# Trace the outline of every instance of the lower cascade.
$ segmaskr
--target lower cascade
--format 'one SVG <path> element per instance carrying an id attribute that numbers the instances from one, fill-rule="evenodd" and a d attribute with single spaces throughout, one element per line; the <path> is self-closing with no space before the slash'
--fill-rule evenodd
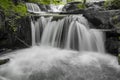
<path id="1" fill-rule="evenodd" d="M 118 64 L 117 58 L 114 56 L 105 53 L 104 42 L 105 38 L 103 32 L 100 31 L 95 29 L 90 29 L 89 25 L 86 19 L 81 15 L 72 15 L 68 16 L 67 16 L 62 19 L 54 20 L 53 17 L 49 17 L 45 18 L 46 17 L 40 17 L 37 21 L 31 20 L 32 42 L 32 47 L 27 49 L 19 50 L 10 53 L 4 56 L 1 56 L 0 58 L 4 59 L 5 58 L 10 58 L 10 59 L 9 63 L 0 66 L 0 80 L 119 80 L 120 78 L 119 73 L 120 75 L 120 67 Z"/>
<path id="2" fill-rule="evenodd" d="M 35 30 L 31 32 L 33 36 L 32 37 L 33 45 L 40 44 L 38 45 L 45 46 L 49 46 L 61 48 L 68 49 L 72 49 L 80 51 L 92 51 L 101 52 L 105 52 L 104 47 L 104 37 L 102 32 L 94 29 L 90 29 L 89 26 L 89 25 L 86 19 L 81 15 L 72 15 L 74 16 L 69 16 L 64 18 L 57 21 L 53 21 L 52 18 L 53 17 L 46 18 L 42 17 L 35 22 L 34 20 L 35 23 L 34 24 L 32 20 L 32 30 Z"/>

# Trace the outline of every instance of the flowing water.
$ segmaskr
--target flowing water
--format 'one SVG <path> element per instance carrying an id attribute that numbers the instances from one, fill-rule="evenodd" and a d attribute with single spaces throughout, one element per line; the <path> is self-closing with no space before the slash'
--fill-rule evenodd
<path id="1" fill-rule="evenodd" d="M 30 48 L 16 51 L 12 52 L 1 58 L 10 58 L 10 62 L 4 65 L 0 66 L 0 80 L 120 80 L 120 75 L 119 77 L 120 71 L 120 67 L 118 64 L 117 58 L 114 56 L 105 53 L 104 46 L 104 35 L 101 31 L 94 29 L 90 29 L 87 20 L 81 15 L 77 15 L 75 16 L 68 16 L 62 19 L 59 19 L 55 21 L 52 17 L 44 18 L 46 17 L 41 17 L 36 21 L 31 21 L 32 33 L 32 42 L 33 46 Z"/>
<path id="2" fill-rule="evenodd" d="M 44 15 L 46 11 L 42 11 L 41 7 L 34 3 L 26 3 L 26 5 L 28 12 L 33 13 L 37 14 L 35 13 L 40 14 L 44 13 Z M 50 9 L 48 9 L 48 12 L 62 12 L 62 9 L 64 5 L 55 5 L 51 4 L 50 6 L 49 4 Z M 42 6 L 42 5 L 41 4 L 41 6 Z"/>
<path id="3" fill-rule="evenodd" d="M 35 13 L 46 13 L 42 11 L 41 10 L 40 8 L 37 4 L 33 3 L 26 3 L 26 5 L 28 12 Z"/>
<path id="4" fill-rule="evenodd" d="M 63 9 L 64 5 L 55 5 L 51 4 L 50 6 L 51 10 L 50 12 L 62 12 L 62 7 Z"/>

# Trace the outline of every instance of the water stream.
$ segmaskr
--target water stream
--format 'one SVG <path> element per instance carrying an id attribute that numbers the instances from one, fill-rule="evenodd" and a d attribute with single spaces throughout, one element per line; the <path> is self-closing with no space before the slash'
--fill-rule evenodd
<path id="1" fill-rule="evenodd" d="M 10 53 L 3 57 L 1 58 L 10 58 L 10 62 L 4 65 L 0 66 L 0 80 L 119 80 L 120 78 L 119 73 L 120 75 L 120 67 L 118 64 L 117 58 L 114 56 L 105 53 L 104 42 L 105 38 L 103 32 L 100 31 L 95 29 L 90 29 L 87 20 L 81 15 L 74 15 L 70 16 L 66 16 L 65 18 L 54 21 L 52 17 L 41 17 L 36 21 L 31 21 L 32 37 L 32 42 L 33 46 L 31 48 L 15 51 Z"/>
<path id="2" fill-rule="evenodd" d="M 26 5 L 28 12 L 37 13 L 41 13 L 42 12 L 38 5 L 34 3 L 26 3 Z"/>

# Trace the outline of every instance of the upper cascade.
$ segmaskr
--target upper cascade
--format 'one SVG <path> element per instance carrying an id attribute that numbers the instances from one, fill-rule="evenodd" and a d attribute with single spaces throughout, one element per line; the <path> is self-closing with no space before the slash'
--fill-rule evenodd
<path id="1" fill-rule="evenodd" d="M 54 5 L 52 4 L 47 6 L 45 5 L 40 5 L 33 3 L 26 3 L 26 5 L 28 12 L 37 14 L 49 12 L 49 13 L 52 12 L 52 13 L 55 12 L 62 12 L 62 9 L 64 5 Z"/>
<path id="2" fill-rule="evenodd" d="M 61 48 L 67 49 L 71 49 L 81 51 L 90 51 L 101 52 L 105 52 L 104 47 L 104 37 L 102 32 L 98 30 L 94 29 L 90 29 L 89 26 L 88 21 L 81 15 L 70 15 L 72 16 L 68 16 L 62 19 L 57 20 L 59 21 L 54 21 L 53 22 L 52 17 L 44 18 L 46 17 L 40 17 L 37 21 L 31 22 L 33 23 L 32 25 L 32 29 L 35 28 L 34 31 L 35 29 L 35 31 L 31 33 L 35 35 L 33 36 L 32 34 L 33 42 L 33 43 L 38 44 L 44 46 L 51 46 Z"/>
<path id="3" fill-rule="evenodd" d="M 28 12 L 35 13 L 41 13 L 42 12 L 40 8 L 37 4 L 33 3 L 26 3 L 27 8 Z"/>

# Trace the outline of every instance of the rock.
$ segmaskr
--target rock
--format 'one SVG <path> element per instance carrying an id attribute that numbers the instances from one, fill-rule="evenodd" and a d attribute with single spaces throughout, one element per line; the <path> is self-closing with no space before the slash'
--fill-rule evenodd
<path id="1" fill-rule="evenodd" d="M 46 6 L 47 5 L 40 4 L 36 4 L 40 7 L 41 11 L 43 11 L 47 12 L 48 10 Z"/>
<path id="2" fill-rule="evenodd" d="M 118 53 L 118 49 L 120 45 L 119 43 L 120 43 L 117 39 L 116 37 L 110 37 L 112 38 L 108 38 L 106 41 L 108 42 L 105 43 L 107 52 L 108 52 L 116 56 L 117 56 L 119 52 Z"/>
<path id="3" fill-rule="evenodd" d="M 87 9 L 86 7 L 86 10 L 93 11 L 104 11 L 105 10 L 103 6 L 104 6 L 104 1 L 99 2 L 89 3 L 86 4 Z"/>
<path id="4" fill-rule="evenodd" d="M 97 27 L 95 28 L 102 29 L 108 29 L 110 27 L 108 26 L 109 20 L 109 16 L 106 12 L 102 12 L 102 13 L 97 11 L 93 11 L 93 12 L 86 11 L 84 15 L 88 20 L 90 22 L 94 25 Z M 105 27 L 101 26 L 103 25 L 107 25 Z"/>
<path id="5" fill-rule="evenodd" d="M 7 63 L 11 60 L 8 58 L 6 59 L 1 59 L 0 61 L 0 65 L 2 65 Z"/>
<path id="6" fill-rule="evenodd" d="M 118 62 L 120 66 L 120 53 L 118 56 Z"/>
<path id="7" fill-rule="evenodd" d="M 112 26 L 114 26 L 115 29 L 117 33 L 120 33 L 120 14 L 116 14 L 118 15 L 113 15 L 115 16 L 111 17 L 110 22 Z"/>
<path id="8" fill-rule="evenodd" d="M 95 11 L 98 10 L 96 11 L 100 11 L 104 10 L 104 1 L 99 1 L 101 2 L 97 2 L 87 3 L 86 4 L 87 9 L 91 9 Z"/>
<path id="9" fill-rule="evenodd" d="M 5 17 L 4 13 L 2 9 L 0 9 L 0 30 L 4 24 L 5 18 Z"/>
<path id="10" fill-rule="evenodd" d="M 58 14 L 84 14 L 85 11 L 81 9 L 77 10 L 73 10 L 66 12 L 62 12 Z"/>
<path id="11" fill-rule="evenodd" d="M 2 49 L 0 49 L 0 55 L 1 53 L 2 52 L 6 50 L 5 48 L 4 48 Z"/>
<path id="12" fill-rule="evenodd" d="M 66 12 L 69 12 L 75 10 L 79 10 L 78 5 L 83 3 L 81 2 L 77 1 L 79 2 L 72 2 L 68 3 L 64 6 L 62 10 Z"/>
<path id="13" fill-rule="evenodd" d="M 119 14 L 120 14 L 120 10 L 115 10 L 101 11 L 92 11 L 86 10 L 84 14 L 83 14 L 88 20 L 90 22 L 94 25 L 95 25 L 97 29 L 111 29 L 115 27 L 113 26 L 115 25 L 111 24 L 111 18 L 116 15 Z"/>
<path id="14" fill-rule="evenodd" d="M 29 45 L 31 45 L 31 26 L 30 28 L 31 24 L 30 21 L 31 23 L 29 16 L 25 16 L 27 17 L 22 17 L 21 19 L 17 20 L 17 24 L 16 22 L 17 26 L 16 33 L 13 37 L 14 37 L 13 40 L 13 44 L 14 48 L 24 48 L 29 47 L 24 44 L 25 43 Z"/>

